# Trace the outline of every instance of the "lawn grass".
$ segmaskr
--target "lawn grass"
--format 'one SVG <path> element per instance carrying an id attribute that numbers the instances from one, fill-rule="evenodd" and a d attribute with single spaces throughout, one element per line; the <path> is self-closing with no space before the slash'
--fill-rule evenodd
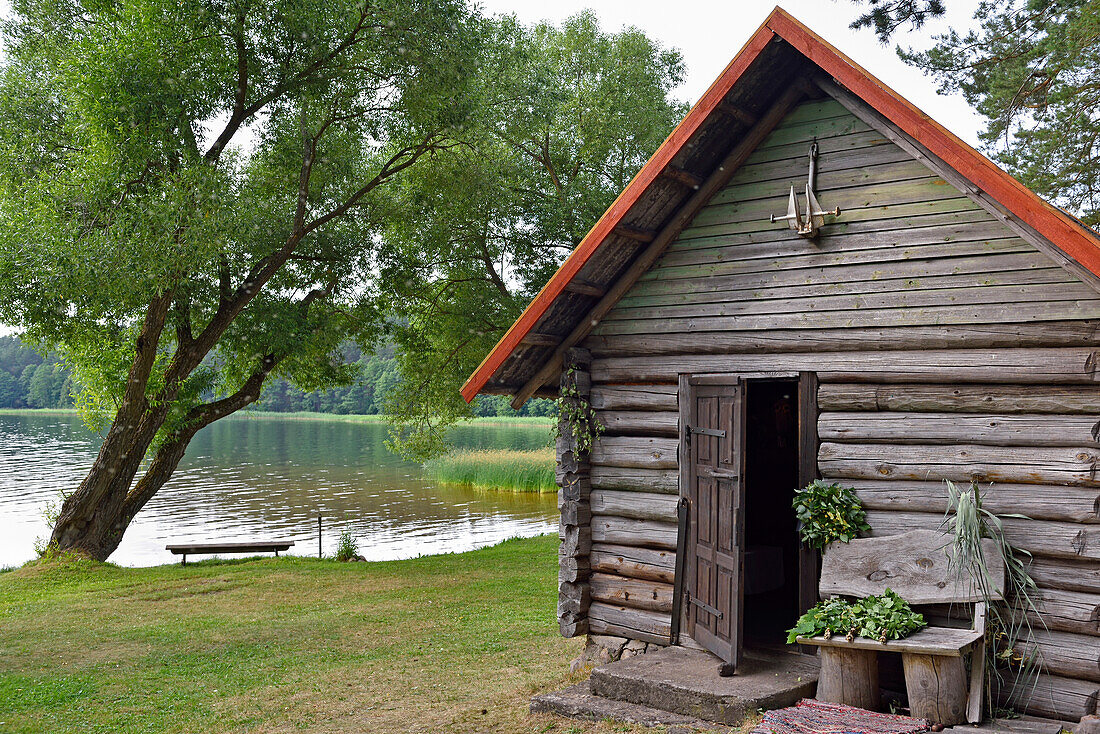
<path id="1" fill-rule="evenodd" d="M 554 474 L 554 453 L 551 448 L 531 450 L 468 450 L 456 451 L 429 461 L 425 465 L 426 475 L 440 482 L 473 486 L 478 488 L 519 492 L 548 493 L 557 491 Z"/>
<path id="2" fill-rule="evenodd" d="M 43 562 L 0 575 L 0 732 L 474 732 L 644 732 L 642 727 L 571 721 L 526 713 L 530 695 L 566 684 L 569 661 L 580 653 L 580 641 L 560 638 L 555 621 L 557 538 L 545 535 L 467 553 L 379 563 L 349 563 L 292 557 L 207 562 L 149 568 L 124 568 L 87 561 Z"/>

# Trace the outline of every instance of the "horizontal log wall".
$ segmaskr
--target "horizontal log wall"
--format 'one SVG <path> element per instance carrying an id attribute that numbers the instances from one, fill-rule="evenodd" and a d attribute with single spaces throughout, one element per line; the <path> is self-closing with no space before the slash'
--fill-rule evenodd
<path id="1" fill-rule="evenodd" d="M 667 644 L 675 561 L 678 435 L 676 380 L 683 373 L 817 373 L 821 475 L 854 487 L 867 509 L 875 535 L 939 527 L 948 504 L 943 479 L 986 484 L 985 506 L 997 513 L 1027 515 L 1004 523 L 1010 541 L 1033 554 L 1028 567 L 1038 585 L 1035 638 L 1028 643 L 1045 661 L 1038 686 L 1011 700 L 1014 706 L 1037 714 L 1071 720 L 1096 711 L 1100 676 L 1100 296 L 970 200 L 832 102 L 812 102 L 781 126 L 582 344 L 591 354 L 591 403 L 606 431 L 590 456 L 590 524 L 562 542 L 584 548 L 589 595 L 588 631 Z M 816 136 L 820 147 L 818 197 L 824 208 L 841 207 L 844 213 L 815 240 L 799 239 L 767 216 L 784 213 L 789 184 L 805 175 L 807 145 Z M 1008 685 L 997 700 L 1009 702 Z"/>
<path id="2" fill-rule="evenodd" d="M 1036 680 L 1015 680 L 1011 674 L 1007 674 L 1000 680 L 995 681 L 997 703 L 1002 706 L 1053 719 L 1075 721 L 1086 715 L 1094 714 L 1097 710 L 1097 702 L 1100 695 L 1100 684 L 1089 681 L 1046 674 L 1040 674 Z"/>
<path id="3" fill-rule="evenodd" d="M 853 487 L 867 510 L 874 535 L 900 534 L 919 527 L 940 528 L 948 503 L 943 479 L 981 483 L 984 506 L 996 513 L 1026 516 L 1003 518 L 1005 537 L 1015 547 L 1030 554 L 1029 570 L 1037 584 L 1035 606 L 1027 615 L 1033 631 L 1019 650 L 1039 661 L 1043 673 L 1033 691 L 1030 679 L 1010 695 L 1011 671 L 1002 672 L 1007 679 L 998 701 L 1040 715 L 1071 719 L 1096 712 L 1100 678 L 1100 453 L 1100 387 L 1058 384 L 1028 386 L 993 383 L 962 385 L 857 383 L 822 384 L 819 394 L 819 468 L 823 476 Z"/>
<path id="4" fill-rule="evenodd" d="M 592 602 L 587 613 L 590 633 L 618 635 L 657 644 L 669 644 L 677 537 L 676 512 L 678 497 L 678 436 L 677 389 L 675 384 L 627 385 L 593 384 L 590 401 L 605 432 L 591 452 L 591 548 L 589 556 Z M 692 643 L 683 635 L 682 642 Z"/>
<path id="5" fill-rule="evenodd" d="M 824 383 L 819 391 L 820 472 L 854 487 L 867 509 L 875 534 L 902 533 L 914 527 L 939 527 L 948 503 L 943 478 L 992 482 L 984 494 L 986 507 L 1000 514 L 1026 514 L 1030 519 L 1006 518 L 1005 530 L 1011 543 L 1033 554 L 1032 573 L 1040 587 L 1036 600 L 1042 617 L 1031 615 L 1038 636 L 1029 648 L 1042 655 L 1046 680 L 1064 685 L 1055 698 L 1064 715 L 1083 714 L 1100 679 L 1100 484 L 1095 468 L 1100 452 L 1095 434 L 1100 415 L 1100 385 L 1023 386 L 994 383 L 962 384 Z M 675 516 L 677 492 L 675 386 L 668 384 L 631 385 L 596 381 L 591 398 L 607 431 L 592 454 L 590 631 L 663 642 L 669 626 L 676 540 Z M 1052 711 L 1049 694 L 1042 704 L 1037 693 L 1025 707 L 1035 712 Z M 777 358 L 775 369 L 787 366 Z"/>

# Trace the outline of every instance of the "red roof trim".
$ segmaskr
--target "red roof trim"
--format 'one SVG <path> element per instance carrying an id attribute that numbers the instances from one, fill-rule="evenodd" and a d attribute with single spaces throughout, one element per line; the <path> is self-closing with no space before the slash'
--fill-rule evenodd
<path id="1" fill-rule="evenodd" d="M 1023 221 L 1092 273 L 1100 276 L 1100 244 L 1095 235 L 1081 228 L 1067 213 L 1048 203 L 986 157 L 953 134 L 784 11 L 777 7 L 766 22 L 767 26 L 837 80 Z"/>
<path id="2" fill-rule="evenodd" d="M 1088 270 L 1100 277 L 1100 244 L 1090 232 L 1081 228 L 1068 214 L 1046 202 L 991 161 L 943 127 L 778 6 L 624 190 L 461 388 L 465 401 L 472 401 L 626 214 L 720 102 L 776 34 L 989 195 Z"/>

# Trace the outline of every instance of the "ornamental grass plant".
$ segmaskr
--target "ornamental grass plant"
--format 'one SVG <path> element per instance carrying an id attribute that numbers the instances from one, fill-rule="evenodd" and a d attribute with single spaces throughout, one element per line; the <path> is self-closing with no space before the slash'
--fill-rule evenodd
<path id="1" fill-rule="evenodd" d="M 961 490 L 947 479 L 948 507 L 941 527 L 952 539 L 949 549 L 957 583 L 971 585 L 986 602 L 988 611 L 986 646 L 994 664 L 987 667 L 987 690 L 997 687 L 1012 690 L 1010 701 L 1013 705 L 1024 703 L 1035 691 L 1042 666 L 1041 650 L 1028 642 L 1034 637 L 1031 619 L 1043 620 L 1036 602 L 1038 586 L 1028 573 L 1026 561 L 1030 559 L 1030 553 L 1009 545 L 1004 533 L 1003 518 L 1031 519 L 1021 514 L 996 515 L 983 507 L 983 492 L 975 481 L 967 490 Z M 983 539 L 992 539 L 997 559 L 987 557 Z M 1004 582 L 992 575 L 990 568 L 1002 565 L 1005 571 Z"/>

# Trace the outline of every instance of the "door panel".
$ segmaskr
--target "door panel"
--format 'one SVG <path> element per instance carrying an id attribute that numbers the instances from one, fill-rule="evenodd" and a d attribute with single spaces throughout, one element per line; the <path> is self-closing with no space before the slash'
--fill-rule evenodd
<path id="1" fill-rule="evenodd" d="M 700 644 L 734 666 L 740 663 L 743 598 L 742 588 L 744 529 L 744 382 L 732 376 L 727 384 L 717 383 L 711 375 L 704 384 L 694 384 L 691 379 L 681 380 L 681 492 L 689 501 L 689 521 L 686 547 L 687 581 L 685 613 L 688 633 Z"/>

